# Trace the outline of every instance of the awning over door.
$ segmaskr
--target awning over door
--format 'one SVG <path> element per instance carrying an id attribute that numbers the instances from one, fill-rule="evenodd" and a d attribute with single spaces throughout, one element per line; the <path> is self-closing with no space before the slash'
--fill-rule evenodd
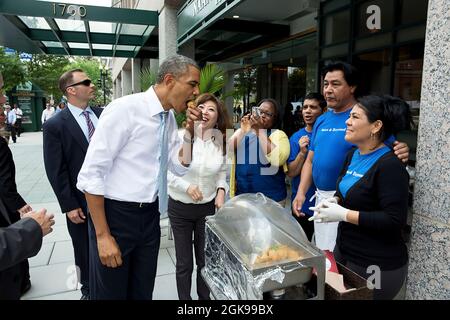
<path id="1" fill-rule="evenodd" d="M 105 7 L 46 1 L 28 0 L 0 0 L 0 45 L 12 48 L 22 52 L 78 56 L 136 57 L 145 46 L 145 57 L 152 58 L 158 58 L 158 36 L 152 34 L 158 22 L 158 13 L 154 11 Z"/>

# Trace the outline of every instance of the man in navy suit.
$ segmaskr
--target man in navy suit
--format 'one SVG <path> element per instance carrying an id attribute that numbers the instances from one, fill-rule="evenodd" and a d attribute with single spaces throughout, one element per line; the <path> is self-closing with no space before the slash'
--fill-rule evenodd
<path id="1" fill-rule="evenodd" d="M 79 279 L 81 283 L 82 300 L 89 299 L 89 252 L 87 220 L 88 209 L 84 194 L 76 189 L 77 177 L 82 165 L 91 139 L 101 113 L 102 109 L 88 106 L 89 101 L 94 97 L 95 86 L 82 69 L 76 69 L 64 73 L 59 80 L 59 87 L 67 99 L 67 107 L 44 123 L 43 128 L 44 160 L 47 176 L 57 198 L 62 212 L 66 214 L 68 230 L 72 240 Z"/>

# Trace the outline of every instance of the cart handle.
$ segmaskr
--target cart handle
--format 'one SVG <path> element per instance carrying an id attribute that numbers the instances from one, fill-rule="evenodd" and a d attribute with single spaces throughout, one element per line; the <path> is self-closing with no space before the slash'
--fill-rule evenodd
<path id="1" fill-rule="evenodd" d="M 289 273 L 298 269 L 306 267 L 299 261 L 295 261 L 297 262 L 294 262 L 292 267 L 287 268 L 287 266 L 280 266 L 280 267 L 284 273 Z"/>

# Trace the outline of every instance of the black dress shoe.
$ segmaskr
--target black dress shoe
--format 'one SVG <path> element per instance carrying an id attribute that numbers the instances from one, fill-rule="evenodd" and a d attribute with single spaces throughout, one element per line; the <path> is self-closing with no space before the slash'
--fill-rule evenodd
<path id="1" fill-rule="evenodd" d="M 81 298 L 79 299 L 82 300 L 90 300 L 90 299 L 89 295 L 85 294 L 82 294 Z"/>

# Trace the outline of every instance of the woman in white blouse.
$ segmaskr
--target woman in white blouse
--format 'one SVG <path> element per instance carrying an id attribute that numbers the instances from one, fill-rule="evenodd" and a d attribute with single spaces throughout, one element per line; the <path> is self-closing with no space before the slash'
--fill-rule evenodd
<path id="1" fill-rule="evenodd" d="M 176 177 L 168 172 L 168 190 L 169 194 L 168 213 L 174 237 L 176 254 L 176 277 L 179 300 L 191 300 L 191 281 L 193 269 L 192 234 L 194 235 L 194 246 L 197 268 L 197 292 L 200 300 L 209 299 L 209 291 L 200 273 L 205 264 L 204 250 L 205 244 L 205 217 L 214 214 L 216 209 L 222 206 L 229 188 L 226 182 L 225 133 L 226 129 L 230 128 L 229 119 L 223 104 L 212 94 L 206 93 L 201 95 L 196 99 L 195 104 L 202 112 L 203 120 L 197 125 L 193 149 L 194 159 L 187 174 L 181 177 Z"/>

